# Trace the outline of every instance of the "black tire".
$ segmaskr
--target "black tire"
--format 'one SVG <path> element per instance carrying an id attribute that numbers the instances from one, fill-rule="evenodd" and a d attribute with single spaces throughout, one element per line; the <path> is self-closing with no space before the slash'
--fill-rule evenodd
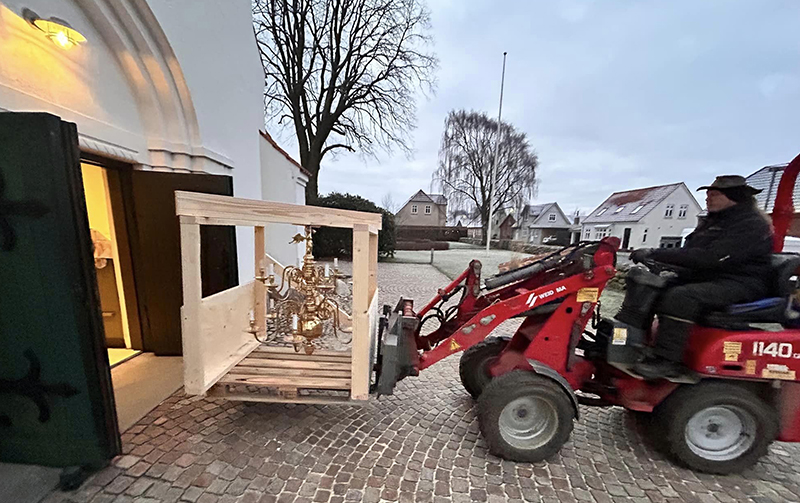
<path id="1" fill-rule="evenodd" d="M 505 349 L 510 339 L 491 337 L 471 347 L 464 351 L 459 362 L 459 373 L 462 384 L 467 392 L 476 400 L 492 379 L 487 370 L 487 365 Z"/>
<path id="2" fill-rule="evenodd" d="M 557 383 L 550 379 L 528 371 L 516 370 L 493 379 L 478 399 L 478 415 L 481 432 L 488 445 L 490 453 L 507 460 L 521 462 L 536 462 L 544 460 L 556 454 L 568 439 L 573 428 L 575 409 L 572 401 L 565 390 Z M 534 428 L 541 429 L 539 433 L 530 432 Z"/>
<path id="3" fill-rule="evenodd" d="M 677 461 L 694 470 L 715 474 L 727 474 L 739 472 L 751 466 L 767 453 L 769 444 L 776 438 L 778 430 L 777 413 L 774 408 L 749 389 L 740 385 L 723 382 L 705 382 L 695 385 L 685 385 L 672 394 L 658 409 L 658 422 L 663 428 L 668 451 Z"/>

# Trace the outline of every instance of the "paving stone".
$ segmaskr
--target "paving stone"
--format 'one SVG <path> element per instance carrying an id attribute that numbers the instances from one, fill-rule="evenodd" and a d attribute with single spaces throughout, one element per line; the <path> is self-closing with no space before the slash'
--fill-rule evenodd
<path id="1" fill-rule="evenodd" d="M 123 435 L 123 455 L 115 458 L 110 466 L 93 475 L 80 490 L 65 497 L 54 491 L 45 501 L 127 503 L 133 500 L 175 502 L 183 497 L 186 501 L 216 503 L 334 503 L 395 501 L 440 502 L 592 502 L 661 503 L 800 502 L 800 444 L 774 443 L 768 456 L 746 473 L 724 477 L 694 473 L 678 466 L 650 447 L 628 413 L 619 408 L 581 407 L 581 415 L 567 444 L 552 459 L 534 464 L 505 462 L 489 454 L 479 431 L 473 402 L 460 385 L 457 354 L 418 375 L 399 382 L 393 395 L 361 406 L 252 404 L 174 394 Z M 394 304 L 400 296 L 414 299 L 417 306 L 423 305 L 449 280 L 428 264 L 379 263 L 380 304 Z M 513 320 L 496 329 L 496 335 L 513 335 L 519 321 Z M 342 262 L 343 273 L 348 274 L 350 263 Z"/>

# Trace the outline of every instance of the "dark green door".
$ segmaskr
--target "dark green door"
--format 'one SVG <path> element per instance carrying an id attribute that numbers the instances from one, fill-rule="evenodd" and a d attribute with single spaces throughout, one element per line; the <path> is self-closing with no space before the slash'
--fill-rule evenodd
<path id="1" fill-rule="evenodd" d="M 33 113 L 0 113 L 0 461 L 40 464 L 54 466 L 101 466 L 121 450 L 104 338 L 79 161 L 78 139 L 75 126 L 49 114 Z"/>

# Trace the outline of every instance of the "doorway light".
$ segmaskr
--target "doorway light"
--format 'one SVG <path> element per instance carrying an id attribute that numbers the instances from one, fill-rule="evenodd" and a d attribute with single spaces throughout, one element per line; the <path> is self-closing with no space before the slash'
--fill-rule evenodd
<path id="1" fill-rule="evenodd" d="M 22 13 L 24 19 L 28 21 L 31 25 L 43 32 L 48 39 L 58 46 L 67 49 L 80 44 L 86 42 L 86 38 L 79 32 L 73 28 L 65 21 L 56 17 L 51 17 L 47 19 L 40 18 L 36 13 L 31 10 L 26 8 Z"/>

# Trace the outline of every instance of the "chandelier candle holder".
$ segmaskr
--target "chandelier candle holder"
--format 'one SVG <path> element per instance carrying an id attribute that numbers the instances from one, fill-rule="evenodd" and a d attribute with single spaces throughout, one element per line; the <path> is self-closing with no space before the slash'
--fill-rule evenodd
<path id="1" fill-rule="evenodd" d="M 182 328 L 185 393 L 192 395 L 204 395 L 233 400 L 300 403 L 321 403 L 363 401 L 368 399 L 373 370 L 371 349 L 377 345 L 378 311 L 377 273 L 378 233 L 381 227 L 381 214 L 288 204 L 178 191 L 176 195 L 176 212 L 180 219 L 183 290 Z M 200 225 L 221 225 L 253 228 L 254 262 L 252 281 L 203 298 L 200 259 Z M 353 232 L 352 285 L 352 315 L 346 312 L 337 293 L 337 283 L 345 277 L 339 270 L 338 258 L 332 265 L 318 263 L 312 253 L 314 229 L 321 227 L 350 228 Z M 265 226 L 276 223 L 300 226 L 305 232 L 298 233 L 290 243 L 271 243 L 274 250 L 284 246 L 303 246 L 305 251 L 298 264 L 284 266 L 266 252 Z M 349 343 L 349 349 L 340 351 L 323 347 L 331 334 L 339 345 Z"/>
<path id="2" fill-rule="evenodd" d="M 326 324 L 331 325 L 334 334 L 352 332 L 351 327 L 343 327 L 340 318 L 341 309 L 336 294 L 336 282 L 345 277 L 338 271 L 338 259 L 335 259 L 333 272 L 327 263 L 321 267 L 317 265 L 313 255 L 313 235 L 314 229 L 310 226 L 305 226 L 305 235 L 297 234 L 289 244 L 305 242 L 305 252 L 300 267 L 291 266 L 284 268 L 278 284 L 273 263 L 269 263 L 269 274 L 265 276 L 263 268 L 256 280 L 265 282 L 267 289 L 266 313 L 267 325 L 267 341 L 280 339 L 293 344 L 296 352 L 304 351 L 308 355 L 314 354 L 315 342 L 323 336 Z M 253 327 L 250 332 L 257 333 L 257 327 Z"/>

